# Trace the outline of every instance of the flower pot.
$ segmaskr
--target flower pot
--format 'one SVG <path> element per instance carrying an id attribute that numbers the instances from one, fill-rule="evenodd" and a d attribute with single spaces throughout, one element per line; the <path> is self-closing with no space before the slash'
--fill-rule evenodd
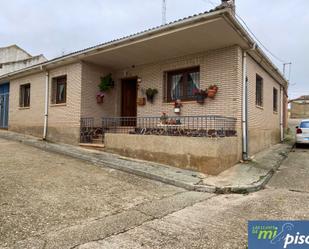
<path id="1" fill-rule="evenodd" d="M 212 89 L 216 91 L 216 94 L 218 90 L 218 86 L 215 85 L 215 87 L 214 85 Z"/>
<path id="2" fill-rule="evenodd" d="M 146 103 L 146 99 L 144 98 L 138 98 L 137 100 L 137 104 L 140 106 L 144 106 Z"/>
<path id="3" fill-rule="evenodd" d="M 96 96 L 96 100 L 98 104 L 102 104 L 104 101 L 104 93 L 103 92 L 99 92 Z"/>
<path id="4" fill-rule="evenodd" d="M 208 89 L 208 97 L 210 98 L 214 98 L 217 92 L 216 90 L 212 89 Z"/>
<path id="5" fill-rule="evenodd" d="M 197 103 L 203 104 L 205 101 L 205 96 L 203 95 L 196 95 L 196 99 Z"/>
<path id="6" fill-rule="evenodd" d="M 176 108 L 178 107 L 174 108 L 174 113 L 180 113 L 180 108 Z"/>
<path id="7" fill-rule="evenodd" d="M 151 103 L 153 103 L 154 99 L 154 96 L 151 96 L 147 95 L 147 101 Z"/>

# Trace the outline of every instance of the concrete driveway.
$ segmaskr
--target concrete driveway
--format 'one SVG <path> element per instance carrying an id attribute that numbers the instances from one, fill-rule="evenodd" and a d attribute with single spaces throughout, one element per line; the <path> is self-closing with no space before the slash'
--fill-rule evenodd
<path id="1" fill-rule="evenodd" d="M 51 243 L 57 237 L 69 231 L 65 230 L 71 227 L 91 224 L 89 228 L 97 221 L 102 221 L 99 226 L 104 225 L 104 218 L 113 217 L 109 222 L 114 225 L 118 224 L 120 228 L 133 225 L 137 225 L 145 220 L 150 220 L 141 212 L 134 212 L 138 206 L 146 209 L 159 202 L 165 202 L 165 208 L 162 213 L 175 211 L 195 202 L 210 197 L 206 194 L 202 195 L 198 194 L 187 197 L 187 191 L 168 185 L 127 174 L 122 172 L 100 167 L 67 157 L 43 151 L 18 143 L 0 139 L 0 247 L 32 248 L 40 248 L 44 245 L 48 248 L 69 248 L 78 242 L 73 238 L 63 238 L 64 244 L 58 240 L 58 244 Z M 169 203 L 178 202 L 179 207 L 169 207 Z M 81 242 L 89 240 L 85 237 Z M 117 231 L 118 227 L 110 232 Z M 118 216 L 123 213 L 123 217 Z M 82 228 L 81 233 L 85 233 Z"/>

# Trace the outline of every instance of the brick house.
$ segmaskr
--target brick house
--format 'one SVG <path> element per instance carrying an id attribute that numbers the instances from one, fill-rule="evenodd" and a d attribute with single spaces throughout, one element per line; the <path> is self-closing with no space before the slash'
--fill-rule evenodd
<path id="1" fill-rule="evenodd" d="M 132 157 L 155 161 L 210 174 L 217 174 L 239 161 L 281 141 L 286 123 L 286 116 L 287 81 L 241 25 L 234 15 L 233 7 L 224 4 L 213 10 L 133 35 L 70 54 L 0 77 L 0 81 L 10 81 L 9 130 L 25 133 L 53 141 L 74 144 L 104 140 L 106 150 Z M 104 87 L 113 81 L 113 87 L 97 96 L 99 90 L 98 86 L 103 80 Z M 200 91 L 209 89 L 211 85 L 217 85 L 218 89 L 214 98 L 209 97 L 212 89 L 208 90 L 208 95 Z M 151 96 L 147 99 L 149 88 L 158 91 L 151 102 Z M 181 101 L 181 108 L 175 108 L 175 101 Z M 163 112 L 169 117 L 162 116 Z"/>
<path id="2" fill-rule="evenodd" d="M 293 99 L 289 101 L 290 105 L 290 118 L 295 119 L 308 119 L 309 117 L 309 95 L 305 95 L 298 98 L 294 99 Z"/>

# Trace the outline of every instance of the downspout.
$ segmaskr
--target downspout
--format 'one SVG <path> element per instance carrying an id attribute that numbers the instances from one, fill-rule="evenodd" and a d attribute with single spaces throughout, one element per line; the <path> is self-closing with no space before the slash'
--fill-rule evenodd
<path id="1" fill-rule="evenodd" d="M 244 50 L 243 53 L 243 58 L 242 73 L 243 77 L 242 102 L 242 137 L 243 153 L 242 151 L 243 156 L 243 160 L 245 161 L 249 160 L 249 146 L 248 125 L 248 88 L 247 67 L 247 52 L 248 50 Z M 250 50 L 255 50 L 257 46 L 257 45 L 255 42 Z"/>
<path id="2" fill-rule="evenodd" d="M 284 140 L 284 134 L 283 119 L 283 93 L 282 87 L 280 84 L 280 139 L 282 143 Z"/>
<path id="3" fill-rule="evenodd" d="M 242 137 L 243 143 L 242 141 L 243 149 L 243 156 L 242 156 L 244 161 L 247 161 L 249 157 L 248 148 L 248 89 L 247 68 L 247 52 L 243 50 L 243 58 L 242 63 L 243 61 L 242 70 L 243 79 L 242 100 Z"/>
<path id="4" fill-rule="evenodd" d="M 50 72 L 46 71 L 45 82 L 45 103 L 44 120 L 44 127 L 43 136 L 43 140 L 46 140 L 47 138 L 48 119 L 48 111 L 49 95 L 49 73 Z"/>

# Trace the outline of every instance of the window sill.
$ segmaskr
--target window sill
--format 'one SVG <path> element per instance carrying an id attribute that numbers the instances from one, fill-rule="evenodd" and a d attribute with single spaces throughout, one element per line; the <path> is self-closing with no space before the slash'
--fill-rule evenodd
<path id="1" fill-rule="evenodd" d="M 64 103 L 60 103 L 62 104 L 50 104 L 50 107 L 56 107 L 65 106 L 68 104 Z"/>
<path id="2" fill-rule="evenodd" d="M 188 101 L 183 100 L 182 99 L 181 104 L 193 104 L 198 102 L 195 100 L 186 100 Z M 163 102 L 163 104 L 168 105 L 173 105 L 176 103 L 174 102 Z"/>
<path id="3" fill-rule="evenodd" d="M 273 114 L 278 115 L 278 111 L 273 111 Z"/>
<path id="4" fill-rule="evenodd" d="M 25 110 L 30 109 L 30 107 L 19 107 L 19 110 Z"/>
<path id="5" fill-rule="evenodd" d="M 256 105 L 256 108 L 263 110 L 264 110 L 264 107 L 262 106 Z"/>

